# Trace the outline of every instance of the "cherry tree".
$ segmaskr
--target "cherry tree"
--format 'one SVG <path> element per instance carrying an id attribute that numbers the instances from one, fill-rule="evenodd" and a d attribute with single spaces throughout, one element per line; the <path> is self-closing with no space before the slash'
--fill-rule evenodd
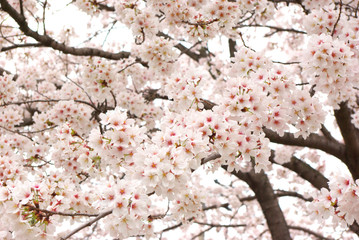
<path id="1" fill-rule="evenodd" d="M 359 0 L 161 0 L 80 0 L 66 1 L 44 0 L 0 0 L 0 239 L 7 239 L 201 239 L 359 239 L 359 99 Z"/>

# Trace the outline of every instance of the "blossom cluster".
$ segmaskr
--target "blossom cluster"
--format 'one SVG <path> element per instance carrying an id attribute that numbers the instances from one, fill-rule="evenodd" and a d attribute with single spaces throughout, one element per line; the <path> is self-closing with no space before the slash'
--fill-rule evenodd
<path id="1" fill-rule="evenodd" d="M 139 55 L 142 59 L 149 62 L 149 66 L 152 71 L 156 74 L 163 75 L 170 75 L 175 69 L 175 65 L 173 64 L 176 60 L 178 58 L 178 54 L 174 48 L 174 42 L 166 39 L 162 37 L 159 37 L 154 39 L 151 43 L 145 43 L 139 46 L 134 47 L 133 51 Z"/>
<path id="2" fill-rule="evenodd" d="M 82 82 L 85 89 L 89 96 L 93 97 L 95 101 L 101 103 L 105 101 L 113 102 L 113 89 L 125 89 L 126 84 L 127 82 L 125 78 L 121 75 L 117 74 L 115 70 L 111 65 L 111 63 L 106 61 L 100 60 L 90 59 L 88 64 L 84 67 L 83 72 L 83 77 Z"/>
<path id="3" fill-rule="evenodd" d="M 289 124 L 294 125 L 297 129 L 296 135 L 306 137 L 312 132 L 317 131 L 324 120 L 325 113 L 321 108 L 320 102 L 311 97 L 307 90 L 295 88 L 294 78 L 289 78 L 285 70 L 274 68 L 268 60 L 259 54 L 247 49 L 242 48 L 235 54 L 234 62 L 229 70 L 229 77 L 241 76 L 241 79 L 232 78 L 228 83 L 224 106 L 229 108 L 233 116 L 248 126 L 256 126 L 257 132 L 261 130 L 262 126 L 270 128 L 276 131 L 281 135 L 289 128 Z"/>
<path id="4" fill-rule="evenodd" d="M 280 137 L 294 136 L 306 143 L 306 137 L 322 128 L 327 112 L 323 110 L 327 105 L 337 108 L 341 102 L 347 101 L 353 110 L 352 123 L 359 129 L 359 117 L 357 100 L 359 41 L 359 21 L 353 18 L 354 7 L 338 5 L 331 0 L 303 0 L 301 8 L 265 0 L 105 0 L 76 0 L 71 2 L 88 15 L 94 15 L 105 28 L 98 31 L 78 46 L 71 45 L 83 34 L 64 27 L 59 42 L 39 51 L 25 47 L 34 44 L 18 33 L 22 30 L 5 20 L 0 26 L 3 35 L 11 35 L 1 44 L 11 44 L 12 36 L 20 36 L 13 50 L 28 64 L 10 66 L 17 58 L 8 63 L 1 60 L 0 65 L 19 75 L 0 75 L 0 239 L 52 239 L 66 236 L 70 231 L 58 233 L 71 217 L 71 223 L 98 220 L 93 238 L 111 237 L 120 239 L 136 236 L 155 237 L 154 220 L 186 222 L 201 219 L 240 222 L 236 215 L 260 209 L 256 201 L 245 205 L 240 196 L 252 199 L 252 191 L 232 179 L 235 174 L 250 176 L 263 170 L 275 180 L 296 179 L 285 170 L 276 170 L 270 163 L 271 149 L 269 138 L 272 131 Z M 359 220 L 358 203 L 358 182 L 347 177 L 330 182 L 330 190 L 323 189 L 308 207 L 321 220 L 331 216 L 341 223 L 351 224 Z M 270 28 L 273 35 L 279 33 L 294 34 L 289 40 L 292 58 L 303 46 L 292 40 L 305 29 L 306 33 L 301 39 L 308 40 L 308 45 L 302 52 L 301 63 L 272 61 L 265 52 L 252 50 L 246 43 L 253 36 L 247 36 L 255 26 Z M 294 29 L 272 26 L 276 21 L 263 25 L 281 11 L 286 14 L 289 8 L 296 12 L 296 19 L 289 17 Z M 45 15 L 45 4 L 31 0 L 23 0 L 25 14 L 31 13 L 39 23 Z M 242 235 L 248 238 L 258 235 L 258 221 L 260 230 L 268 233 L 262 215 L 254 213 L 247 221 L 247 227 L 256 226 Z M 120 46 L 116 41 L 124 26 L 131 29 L 134 38 L 131 46 Z M 278 149 L 274 161 L 281 164 L 289 162 L 297 149 Z M 325 166 L 319 155 L 310 153 L 306 158 L 314 170 L 321 172 Z M 223 60 L 228 53 L 227 44 L 223 53 L 212 47 L 213 39 L 227 40 L 231 38 L 229 46 L 231 59 Z M 211 189 L 208 174 L 230 179 L 231 184 L 222 184 L 217 178 L 214 182 L 217 186 Z M 98 44 L 91 41 L 105 33 L 105 50 L 90 50 Z M 115 56 L 122 48 L 131 49 L 120 61 L 103 60 Z M 88 53 L 93 56 L 82 62 L 78 56 L 70 55 Z M 9 1 L 19 12 L 19 1 Z M 343 0 L 340 4 L 354 4 L 358 1 Z M 55 55 L 49 51 L 54 45 L 59 48 Z M 224 230 L 224 238 L 229 239 L 231 230 Z M 38 17 L 34 7 L 39 7 L 43 15 Z M 36 23 L 26 15 L 30 28 Z M 322 93 L 329 97 L 327 103 L 321 100 Z M 287 189 L 297 191 L 298 182 Z M 109 19 L 115 23 L 106 32 Z M 208 203 L 212 213 L 204 212 Z M 32 60 L 37 55 L 43 64 Z M 62 57 L 61 49 L 66 49 L 67 55 Z M 46 39 L 54 34 L 48 29 Z M 279 22 L 286 17 L 280 15 Z"/>
<path id="5" fill-rule="evenodd" d="M 13 236 L 17 239 L 50 239 L 55 237 L 56 225 L 63 221 L 65 218 L 57 216 L 55 212 L 65 212 L 69 214 L 76 214 L 76 212 L 80 212 L 84 214 L 93 214 L 95 210 L 91 203 L 96 199 L 96 195 L 93 193 L 77 189 L 74 184 L 67 179 L 61 179 L 59 173 L 54 173 L 45 181 L 40 181 L 41 177 L 34 181 L 7 181 L 7 185 L 0 187 L 0 210 L 3 214 L 0 217 L 0 222 L 2 226 L 6 225 L 8 231 L 13 232 Z M 13 222 L 14 224 L 9 225 L 8 222 Z"/>
<path id="6" fill-rule="evenodd" d="M 170 80 L 168 80 L 164 83 L 163 92 L 167 94 L 169 98 L 174 100 L 170 107 L 172 109 L 176 109 L 177 112 L 180 112 L 182 110 L 186 110 L 191 108 L 196 109 L 201 109 L 201 98 L 203 91 L 204 84 L 200 81 L 204 78 L 200 75 L 191 71 L 188 71 L 182 74 L 175 74 L 171 76 Z"/>
<path id="7" fill-rule="evenodd" d="M 335 2 L 332 0 L 318 0 L 320 1 L 316 0 L 317 1 L 311 0 L 305 0 L 304 2 L 303 0 L 303 5 L 308 9 L 314 10 L 315 11 L 317 9 L 328 6 L 329 4 Z"/>
<path id="8" fill-rule="evenodd" d="M 78 131 L 82 133 L 88 129 L 93 127 L 96 121 L 88 121 L 91 117 L 91 108 L 83 104 L 78 104 L 73 101 L 61 101 L 53 106 L 49 112 L 48 110 L 48 120 L 47 124 L 50 125 L 55 124 L 59 125 L 64 123 L 68 123 Z"/>
<path id="9" fill-rule="evenodd" d="M 152 37 L 157 33 L 159 29 L 158 27 L 159 23 L 154 11 L 150 8 L 144 8 L 144 3 L 140 1 L 135 1 L 132 0 L 128 1 L 117 1 L 115 5 L 116 18 L 120 20 L 130 28 L 131 28 L 134 35 L 138 38 L 136 41 L 141 42 L 145 41 L 145 38 Z"/>
<path id="10" fill-rule="evenodd" d="M 124 23 L 131 28 L 135 36 L 139 38 L 140 42 L 145 41 L 146 36 L 152 37 L 161 29 L 168 29 L 172 34 L 187 33 L 191 39 L 195 40 L 199 38 L 204 40 L 205 39 L 213 38 L 219 31 L 226 35 L 230 35 L 234 33 L 232 27 L 236 25 L 241 17 L 250 11 L 254 11 L 259 17 L 264 20 L 266 15 L 270 14 L 273 5 L 268 4 L 266 0 L 244 1 L 231 2 L 229 1 L 189 1 L 179 0 L 171 1 L 165 0 L 157 1 L 132 1 L 117 1 L 115 5 L 116 16 Z"/>
<path id="11" fill-rule="evenodd" d="M 323 9 L 315 9 L 304 19 L 304 23 L 303 24 L 308 34 L 315 34 L 319 35 L 323 33 L 327 34 L 331 34 L 334 28 L 335 24 L 337 24 L 336 29 L 336 33 L 341 27 L 342 29 L 342 21 L 337 22 L 338 16 L 338 12 L 332 8 L 328 8 L 330 9 L 324 11 Z"/>
<path id="12" fill-rule="evenodd" d="M 101 123 L 106 129 L 105 133 L 101 133 L 99 128 L 95 128 L 90 132 L 89 139 L 89 145 L 99 157 L 99 161 L 105 166 L 110 166 L 113 171 L 119 170 L 120 167 L 125 167 L 132 163 L 132 157 L 135 153 L 137 148 L 141 142 L 145 140 L 146 136 L 145 135 L 146 127 L 140 127 L 135 124 L 135 120 L 127 118 L 127 114 L 118 107 L 115 110 L 109 111 L 105 114 L 101 114 Z"/>
<path id="13" fill-rule="evenodd" d="M 2 150 L 0 153 L 0 182 L 6 182 L 9 180 L 14 180 L 17 178 L 21 178 L 24 173 L 24 171 L 23 167 L 20 163 L 22 159 L 22 158 L 19 154 L 15 154 L 13 151 L 14 148 L 19 146 L 21 144 L 26 145 L 20 139 L 22 138 L 20 137 L 12 137 L 7 134 L 2 134 L 0 137 L 0 147 Z"/>
<path id="14" fill-rule="evenodd" d="M 81 10 L 90 15 L 92 15 L 96 13 L 98 13 L 98 4 L 96 0 L 75 0 L 73 3 Z"/>
<path id="15" fill-rule="evenodd" d="M 2 76 L 0 76 L 0 104 L 4 104 L 7 102 L 11 102 L 16 101 L 17 86 L 15 82 L 13 80 L 13 76 L 9 75 L 6 74 L 6 73 Z"/>
<path id="16" fill-rule="evenodd" d="M 359 194 L 358 196 L 359 188 L 358 186 L 359 182 L 357 179 L 355 182 L 349 177 L 337 177 L 336 179 L 329 182 L 329 189 L 322 188 L 319 194 L 314 198 L 313 202 L 308 205 L 309 209 L 313 212 L 313 216 L 320 219 L 326 219 L 333 216 L 333 220 L 342 224 L 346 224 L 351 225 L 354 221 L 359 222 L 359 213 L 357 207 L 356 207 L 359 202 Z"/>
<path id="17" fill-rule="evenodd" d="M 306 59 L 303 65 L 304 71 L 310 78 L 312 84 L 316 86 L 315 89 L 328 94 L 328 103 L 337 108 L 339 102 L 350 100 L 355 102 L 355 92 L 353 88 L 357 83 L 357 72 L 356 68 L 358 65 L 358 60 L 352 57 L 353 53 L 350 48 L 345 42 L 337 39 L 334 39 L 328 35 L 320 34 L 322 35 L 313 35 L 310 40 L 307 53 L 302 57 Z M 341 89 L 341 92 L 336 90 Z"/>
<path id="18" fill-rule="evenodd" d="M 116 181 L 112 178 L 110 178 L 107 185 L 103 186 L 100 195 L 102 200 L 98 203 L 101 210 L 112 210 L 112 214 L 107 219 L 105 227 L 105 231 L 112 237 L 118 237 L 122 239 L 130 236 L 142 234 L 149 236 L 152 234 L 153 230 L 149 216 L 150 201 L 148 195 L 146 194 L 144 186 L 139 183 L 140 182 L 122 180 Z"/>
<path id="19" fill-rule="evenodd" d="M 22 117 L 23 119 L 21 112 L 22 111 L 21 107 L 17 106 L 8 106 L 0 109 L 0 128 L 3 127 L 1 128 L 12 130 L 18 125 L 22 122 Z M 4 129 L 0 129 L 0 131 L 2 130 Z"/>

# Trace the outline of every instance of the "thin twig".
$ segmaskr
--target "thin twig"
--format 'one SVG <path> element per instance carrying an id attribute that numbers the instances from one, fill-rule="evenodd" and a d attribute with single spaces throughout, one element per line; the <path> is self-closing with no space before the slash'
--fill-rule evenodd
<path id="1" fill-rule="evenodd" d="M 339 7 L 339 14 L 337 20 L 334 25 L 333 28 L 331 35 L 333 37 L 335 33 L 335 30 L 339 21 L 341 17 L 342 9 L 342 4 L 343 6 L 342 1 L 343 0 L 340 0 Z"/>
<path id="2" fill-rule="evenodd" d="M 15 130 L 15 131 L 8 128 L 0 125 L 0 129 L 1 128 L 9 132 L 16 134 L 18 134 L 29 139 L 29 140 L 34 141 L 32 138 L 26 135 L 21 133 L 17 130 Z"/>
<path id="3" fill-rule="evenodd" d="M 214 227 L 208 227 L 207 229 L 203 230 L 191 238 L 193 240 L 199 237 L 204 235 L 205 232 L 207 232 L 213 228 Z"/>
<path id="4" fill-rule="evenodd" d="M 44 35 L 47 35 L 46 31 L 45 20 L 46 12 L 47 0 L 45 0 L 44 4 L 43 5 L 43 22 L 42 20 L 43 24 L 43 31 Z"/>
<path id="5" fill-rule="evenodd" d="M 235 227 L 233 228 L 240 227 L 245 227 L 248 225 L 244 224 L 218 224 L 208 223 L 195 221 L 193 222 L 200 225 L 204 225 L 214 227 L 222 227 L 226 228 Z"/>
<path id="6" fill-rule="evenodd" d="M 328 238 L 321 235 L 320 234 L 303 227 L 295 226 L 288 225 L 288 227 L 289 229 L 298 230 L 305 232 L 314 236 L 322 240 L 335 240 L 332 238 Z"/>
<path id="7" fill-rule="evenodd" d="M 29 208 L 30 211 L 36 211 L 45 213 L 51 215 L 67 216 L 76 217 L 98 217 L 99 215 L 100 214 L 95 214 L 77 213 L 68 213 L 52 211 L 38 208 L 34 207 L 30 205 L 24 205 Z"/>
<path id="8" fill-rule="evenodd" d="M 103 218 L 112 213 L 113 210 L 109 210 L 109 211 L 104 212 L 100 214 L 95 218 L 88 222 L 82 225 L 75 229 L 64 237 L 59 238 L 62 240 L 64 240 L 68 239 L 72 236 L 83 229 L 90 226 L 94 223 L 98 221 Z"/>

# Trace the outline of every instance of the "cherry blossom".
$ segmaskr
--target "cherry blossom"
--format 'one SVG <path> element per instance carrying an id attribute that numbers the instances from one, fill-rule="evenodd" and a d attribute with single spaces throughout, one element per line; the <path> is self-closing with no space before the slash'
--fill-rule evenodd
<path id="1" fill-rule="evenodd" d="M 68 2 L 39 0 L 0 0 L 0 239 L 171 239 L 309 239 L 357 239 L 359 224 L 358 199 L 359 119 L 358 90 L 359 40 L 358 1 L 341 0 L 335 1 L 199 0 L 77 0 Z"/>

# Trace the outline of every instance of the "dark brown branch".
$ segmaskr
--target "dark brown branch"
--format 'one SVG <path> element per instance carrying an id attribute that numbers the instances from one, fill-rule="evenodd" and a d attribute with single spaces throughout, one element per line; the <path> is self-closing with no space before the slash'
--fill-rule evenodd
<path id="1" fill-rule="evenodd" d="M 313 201 L 313 198 L 311 197 L 308 198 L 296 192 L 281 190 L 276 190 L 274 191 L 278 193 L 274 194 L 278 197 L 285 197 L 289 196 L 292 197 L 296 197 L 305 201 L 309 201 L 309 202 Z"/>
<path id="2" fill-rule="evenodd" d="M 196 53 L 190 50 L 193 48 L 197 45 L 201 43 L 202 42 L 197 42 L 197 43 L 192 46 L 193 47 L 188 48 L 183 45 L 180 43 L 176 44 L 174 47 L 181 51 L 181 54 L 185 54 L 186 55 L 197 62 L 202 58 L 208 57 L 207 56 L 206 52 L 202 52 L 199 54 Z M 162 32 L 158 32 L 156 35 L 156 36 L 163 37 L 166 39 L 173 39 L 172 37 Z"/>
<path id="3" fill-rule="evenodd" d="M 24 14 L 23 4 L 23 0 L 19 0 L 20 8 L 20 13 L 22 16 L 26 16 Z"/>
<path id="4" fill-rule="evenodd" d="M 306 14 L 309 14 L 310 11 L 304 7 L 303 3 L 302 5 L 303 1 L 304 0 L 268 0 L 271 2 L 276 3 L 274 4 L 281 3 L 286 3 L 288 7 L 289 4 L 297 4 L 301 6 L 303 10 Z"/>
<path id="5" fill-rule="evenodd" d="M 115 10 L 116 9 L 112 6 L 110 6 L 100 3 L 99 2 L 98 7 L 100 10 L 110 11 L 108 12 L 114 12 Z"/>
<path id="6" fill-rule="evenodd" d="M 293 3 L 300 4 L 304 1 L 302 0 L 269 0 L 270 2 L 277 3 L 283 2 L 286 3 Z"/>
<path id="7" fill-rule="evenodd" d="M 212 205 L 207 207 L 203 207 L 203 209 L 201 210 L 205 211 L 213 209 L 222 208 L 226 208 L 224 209 L 230 210 L 229 205 L 229 203 L 222 203 L 224 204 L 216 205 Z"/>
<path id="8" fill-rule="evenodd" d="M 94 223 L 98 221 L 103 218 L 112 213 L 113 210 L 109 210 L 109 211 L 104 212 L 100 214 L 95 218 L 88 222 L 82 225 L 75 229 L 64 237 L 60 238 L 61 240 L 65 240 L 69 238 L 78 232 L 85 228 L 90 226 Z"/>
<path id="9" fill-rule="evenodd" d="M 18 46 L 18 44 L 10 46 L 6 46 L 1 48 L 0 52 L 3 52 L 19 48 L 36 47 L 43 47 L 45 46 L 40 43 L 28 43 L 24 44 L 19 44 Z"/>
<path id="10" fill-rule="evenodd" d="M 274 63 L 286 65 L 299 64 L 301 63 L 296 61 L 292 62 L 285 62 L 275 61 L 271 61 Z"/>
<path id="11" fill-rule="evenodd" d="M 213 228 L 214 227 L 209 227 L 205 229 L 200 232 L 191 238 L 193 240 L 198 239 L 196 238 L 203 239 L 204 233 L 207 232 Z M 200 238 L 201 237 L 203 238 Z"/>
<path id="12" fill-rule="evenodd" d="M 230 38 L 229 40 L 228 38 L 229 50 L 230 56 L 232 59 L 235 55 L 236 49 L 236 41 Z"/>
<path id="13" fill-rule="evenodd" d="M 327 238 L 318 233 L 315 232 L 309 229 L 303 227 L 295 226 L 290 226 L 292 225 L 288 226 L 289 228 L 290 229 L 295 230 L 299 230 L 307 233 L 312 235 L 321 240 L 335 240 L 332 238 Z"/>
<path id="14" fill-rule="evenodd" d="M 5 73 L 9 75 L 13 75 L 14 77 L 13 76 L 13 81 L 17 81 L 16 80 L 19 76 L 16 74 L 14 75 L 9 71 L 1 67 L 0 68 L 0 76 L 3 76 Z"/>
<path id="15" fill-rule="evenodd" d="M 331 35 L 333 37 L 335 33 L 337 25 L 340 20 L 342 12 L 342 7 L 343 3 L 342 5 L 342 0 L 340 0 L 339 5 L 339 14 L 337 19 L 333 27 Z"/>
<path id="16" fill-rule="evenodd" d="M 294 156 L 292 156 L 291 161 L 281 165 L 295 172 L 302 178 L 311 183 L 313 186 L 319 190 L 322 188 L 325 188 L 329 190 L 329 186 L 328 183 L 329 181 L 324 175 L 307 164 Z M 350 230 L 358 235 L 359 235 L 359 225 L 355 222 L 350 226 Z M 273 150 L 272 153 L 270 157 L 270 161 L 275 163 L 274 160 L 274 156 L 275 152 Z"/>
<path id="17" fill-rule="evenodd" d="M 231 173 L 246 182 L 254 192 L 257 199 L 262 209 L 264 215 L 273 240 L 291 240 L 288 226 L 278 202 L 277 198 L 266 174 L 262 171 L 256 174 L 253 170 L 248 173 L 234 172 Z"/>
<path id="18" fill-rule="evenodd" d="M 329 130 L 326 128 L 324 124 L 322 124 L 321 131 L 326 138 L 331 141 L 339 143 L 331 134 Z"/>
<path id="19" fill-rule="evenodd" d="M 28 25 L 24 16 L 19 13 L 9 4 L 7 0 L 0 0 L 2 10 L 6 12 L 16 21 L 19 26 L 20 30 L 26 35 L 34 39 L 44 46 L 53 48 L 54 50 L 58 50 L 66 54 L 71 54 L 77 56 L 95 56 L 102 57 L 107 59 L 118 60 L 130 57 L 130 53 L 124 51 L 116 53 L 109 52 L 94 48 L 80 48 L 70 47 L 58 42 L 49 36 L 47 35 L 42 35 L 30 29 Z"/>
<path id="20" fill-rule="evenodd" d="M 286 133 L 282 136 L 271 130 L 264 127 L 264 132 L 267 138 L 269 138 L 271 142 L 287 145 L 293 146 L 310 147 L 308 148 L 318 149 L 323 151 L 336 157 L 341 160 L 345 159 L 345 145 L 336 141 L 329 141 L 326 137 L 315 134 L 311 134 L 305 139 L 302 137 L 295 138 L 293 133 Z"/>
<path id="21" fill-rule="evenodd" d="M 6 131 L 10 132 L 14 134 L 18 134 L 29 139 L 29 140 L 33 141 L 34 140 L 30 137 L 24 134 L 17 130 L 12 130 L 6 127 L 0 125 L 0 128 L 5 130 Z"/>
<path id="22" fill-rule="evenodd" d="M 304 31 L 291 28 L 283 28 L 275 26 L 265 25 L 255 24 L 251 24 L 253 25 L 241 25 L 234 27 L 237 28 L 254 27 L 258 27 L 267 28 L 275 30 L 272 34 L 278 32 L 289 32 L 303 34 L 308 34 Z"/>
<path id="23" fill-rule="evenodd" d="M 325 188 L 329 189 L 328 181 L 330 181 L 325 177 L 318 171 L 312 168 L 311 166 L 294 156 L 293 155 L 290 161 L 281 165 L 291 170 L 296 173 L 302 178 L 310 183 L 316 188 L 320 190 L 321 188 Z M 275 153 L 272 149 L 271 154 L 271 155 L 269 160 L 274 163 L 277 163 L 274 161 L 275 157 Z"/>
<path id="24" fill-rule="evenodd" d="M 202 165 L 208 162 L 216 159 L 221 157 L 221 155 L 217 153 L 212 153 L 212 154 L 205 158 L 201 159 L 201 165 Z"/>
<path id="25" fill-rule="evenodd" d="M 349 169 L 352 175 L 353 179 L 359 179 L 359 160 L 358 162 L 359 156 L 359 131 L 351 122 L 351 118 L 352 110 L 348 107 L 347 103 L 340 103 L 340 110 L 335 110 L 334 113 L 338 125 L 345 143 L 345 155 L 342 159 Z"/>
<path id="26" fill-rule="evenodd" d="M 162 230 L 161 233 L 175 229 L 183 225 L 182 223 L 182 222 L 175 225 L 168 227 Z"/>
<path id="27" fill-rule="evenodd" d="M 34 103 L 48 103 L 52 102 L 69 101 L 73 101 L 75 102 L 84 104 L 89 106 L 93 108 L 97 111 L 101 111 L 96 106 L 88 102 L 82 100 L 64 99 L 39 99 L 35 100 L 31 100 L 15 102 L 10 102 L 2 104 L 0 106 L 1 107 L 12 105 L 18 105 Z"/>

